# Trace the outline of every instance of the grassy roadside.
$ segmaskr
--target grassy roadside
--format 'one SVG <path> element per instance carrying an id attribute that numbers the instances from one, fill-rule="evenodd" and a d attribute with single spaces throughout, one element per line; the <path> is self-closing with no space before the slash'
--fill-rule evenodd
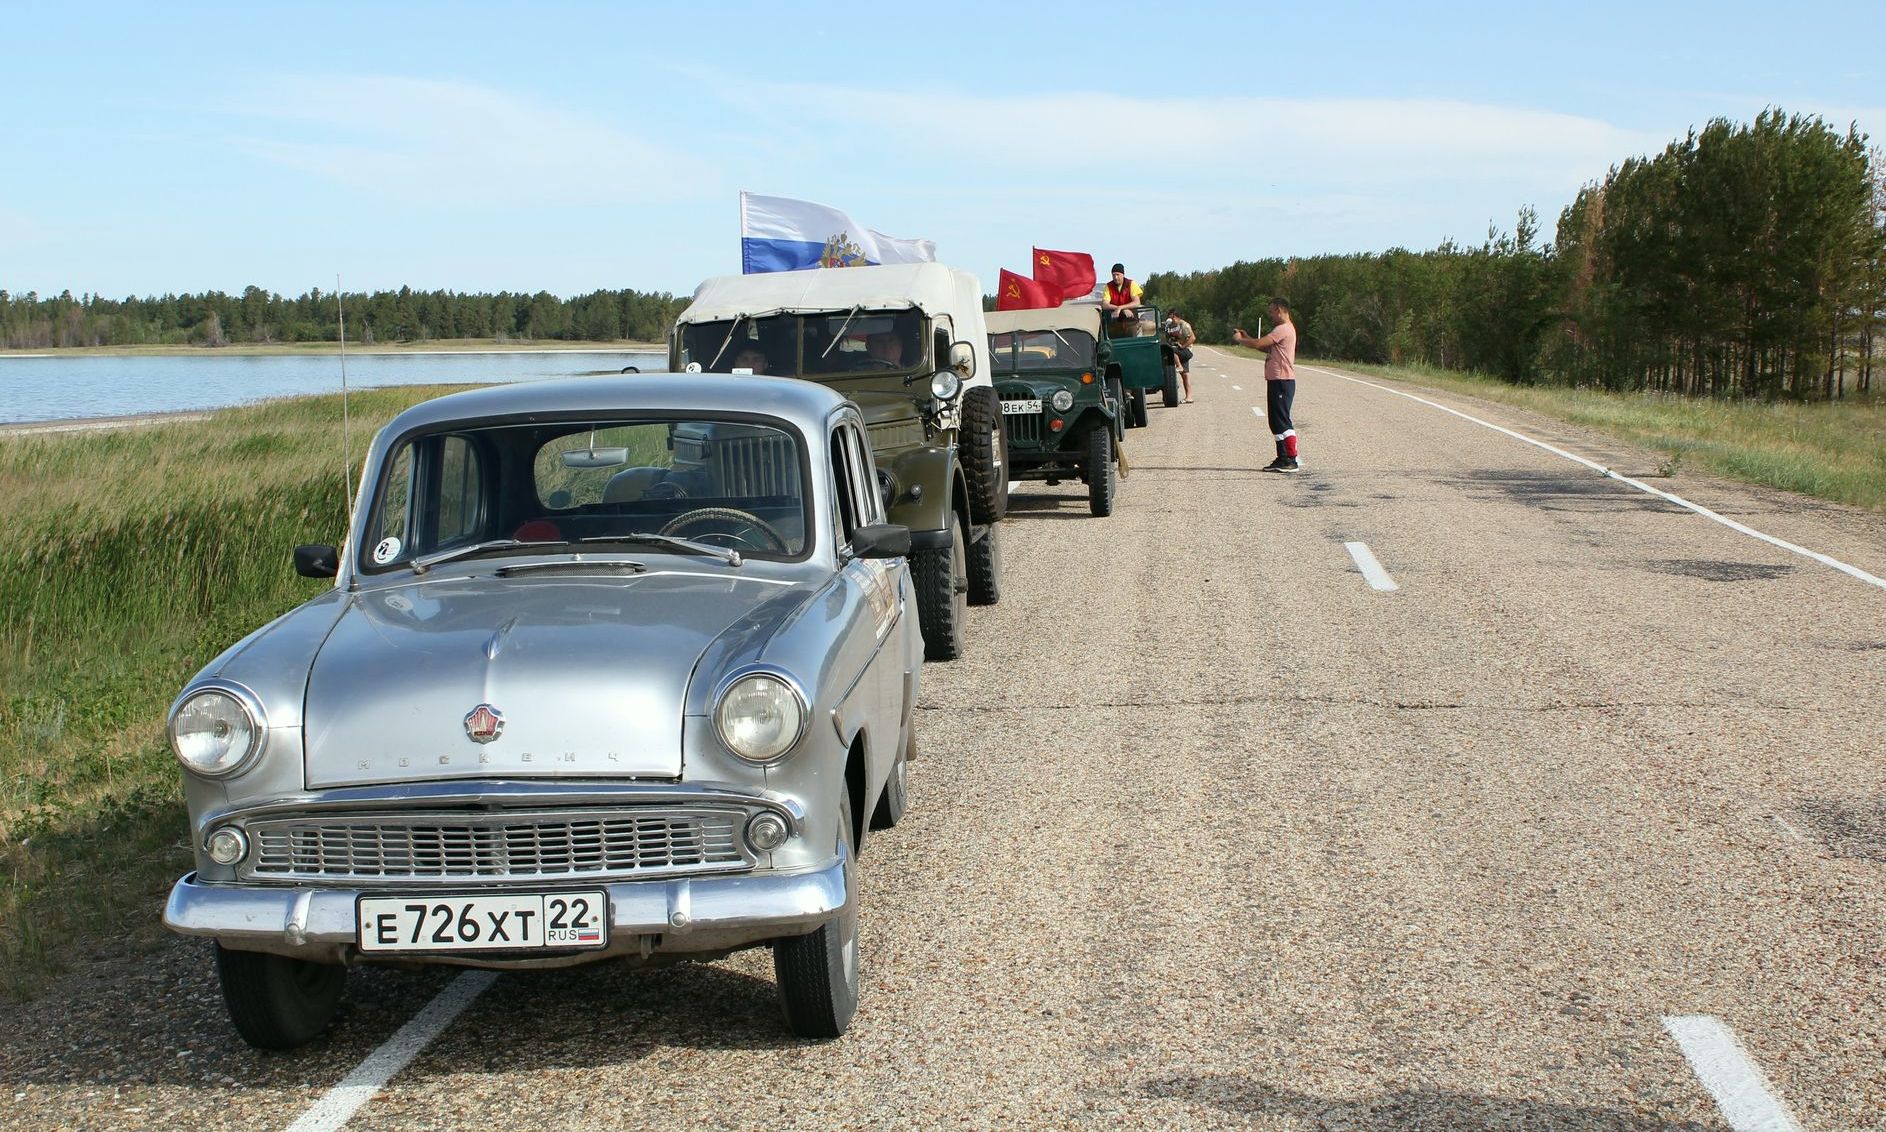
<path id="1" fill-rule="evenodd" d="M 346 346 L 347 354 L 378 354 L 387 355 L 468 352 L 562 352 L 613 351 L 667 354 L 665 342 L 541 340 L 512 339 L 441 339 L 412 342 L 363 344 L 351 341 Z M 9 356 L 202 356 L 209 354 L 232 356 L 317 356 L 339 354 L 339 345 L 335 341 L 263 344 L 244 343 L 217 347 L 198 345 L 143 345 L 0 350 L 0 359 Z"/>
<path id="2" fill-rule="evenodd" d="M 0 492 L 11 502 L 0 514 L 0 995 L 20 998 L 88 949 L 122 950 L 162 937 L 157 917 L 166 887 L 189 865 L 178 773 L 162 733 L 165 710 L 184 680 L 223 648 L 326 585 L 294 576 L 288 552 L 296 542 L 337 541 L 344 523 L 339 397 L 317 397 L 225 410 L 207 419 L 106 433 L 0 437 Z M 356 459 L 372 431 L 405 406 L 446 391 L 439 387 L 363 390 L 351 398 Z"/>
<path id="3" fill-rule="evenodd" d="M 1684 470 L 1701 470 L 1741 481 L 1886 512 L 1886 396 L 1850 397 L 1838 403 L 1727 402 L 1651 394 L 1626 394 L 1548 386 L 1516 386 L 1487 376 L 1422 366 L 1384 366 L 1305 359 L 1305 364 L 1323 365 L 1400 382 L 1407 382 L 1511 405 L 1598 430 L 1664 454 L 1660 472 L 1679 478 Z M 1239 356 L 1257 358 L 1257 352 L 1235 347 L 1216 347 Z"/>

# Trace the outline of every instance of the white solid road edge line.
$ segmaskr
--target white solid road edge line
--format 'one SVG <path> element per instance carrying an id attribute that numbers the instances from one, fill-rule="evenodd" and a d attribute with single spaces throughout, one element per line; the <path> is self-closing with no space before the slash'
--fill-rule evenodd
<path id="1" fill-rule="evenodd" d="M 469 970 L 458 976 L 416 1015 L 290 1125 L 287 1132 L 333 1132 L 341 1127 L 494 981 L 498 972 L 487 970 Z"/>
<path id="2" fill-rule="evenodd" d="M 1379 591 L 1394 591 L 1399 588 L 1366 544 L 1361 542 L 1345 542 L 1344 544 L 1356 565 L 1372 588 Z"/>
<path id="3" fill-rule="evenodd" d="M 1618 473 L 1607 467 L 1554 446 L 1425 398 L 1319 367 L 1303 366 L 1299 368 L 1334 377 L 1406 398 L 1442 411 L 1549 452 L 1598 472 L 1602 475 L 1663 499 L 1739 532 L 1784 550 L 1824 564 L 1881 589 L 1886 589 L 1886 580 L 1825 554 L 1802 547 L 1754 529 L 1700 505 Z"/>
<path id="4" fill-rule="evenodd" d="M 1684 1053 L 1696 1075 L 1715 1100 L 1726 1123 L 1737 1132 L 1802 1132 L 1799 1124 L 1777 1096 L 1757 1065 L 1750 1059 L 1728 1026 L 1712 1016 L 1667 1016 L 1662 1019 L 1664 1027 Z"/>

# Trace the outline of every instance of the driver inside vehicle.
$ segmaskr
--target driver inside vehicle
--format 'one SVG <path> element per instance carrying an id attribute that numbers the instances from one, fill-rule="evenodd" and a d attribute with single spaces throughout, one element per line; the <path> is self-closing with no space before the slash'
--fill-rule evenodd
<path id="1" fill-rule="evenodd" d="M 905 365 L 904 356 L 904 339 L 894 330 L 885 330 L 869 335 L 866 343 L 868 355 L 887 368 L 901 368 Z"/>
<path id="2" fill-rule="evenodd" d="M 735 371 L 746 370 L 755 375 L 763 375 L 769 373 L 769 363 L 766 353 L 755 343 L 746 343 L 740 347 L 734 356 L 731 369 Z"/>

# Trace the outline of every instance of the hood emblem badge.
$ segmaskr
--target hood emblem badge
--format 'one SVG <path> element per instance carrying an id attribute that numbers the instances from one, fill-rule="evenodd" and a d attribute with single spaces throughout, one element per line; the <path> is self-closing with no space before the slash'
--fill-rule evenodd
<path id="1" fill-rule="evenodd" d="M 499 738 L 504 728 L 505 720 L 501 712 L 489 704 L 481 703 L 464 718 L 464 727 L 469 738 L 480 744 L 487 744 Z"/>

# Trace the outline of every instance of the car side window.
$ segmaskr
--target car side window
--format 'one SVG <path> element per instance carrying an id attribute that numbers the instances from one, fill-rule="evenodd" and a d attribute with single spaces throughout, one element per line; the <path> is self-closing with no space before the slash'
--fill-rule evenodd
<path id="1" fill-rule="evenodd" d="M 833 504 L 836 523 L 836 545 L 844 547 L 849 545 L 854 531 L 863 524 L 857 506 L 857 497 L 853 482 L 855 474 L 847 451 L 850 428 L 847 424 L 840 424 L 833 429 L 829 446 L 834 485 Z"/>
<path id="2" fill-rule="evenodd" d="M 438 528 L 433 545 L 448 545 L 477 536 L 482 516 L 482 468 L 478 452 L 465 437 L 447 436 L 441 448 L 439 475 Z"/>
<path id="3" fill-rule="evenodd" d="M 870 450 L 859 430 L 851 425 L 844 428 L 848 458 L 853 470 L 852 482 L 855 486 L 857 512 L 861 525 L 873 525 L 885 522 L 882 499 L 878 485 L 875 468 Z"/>

